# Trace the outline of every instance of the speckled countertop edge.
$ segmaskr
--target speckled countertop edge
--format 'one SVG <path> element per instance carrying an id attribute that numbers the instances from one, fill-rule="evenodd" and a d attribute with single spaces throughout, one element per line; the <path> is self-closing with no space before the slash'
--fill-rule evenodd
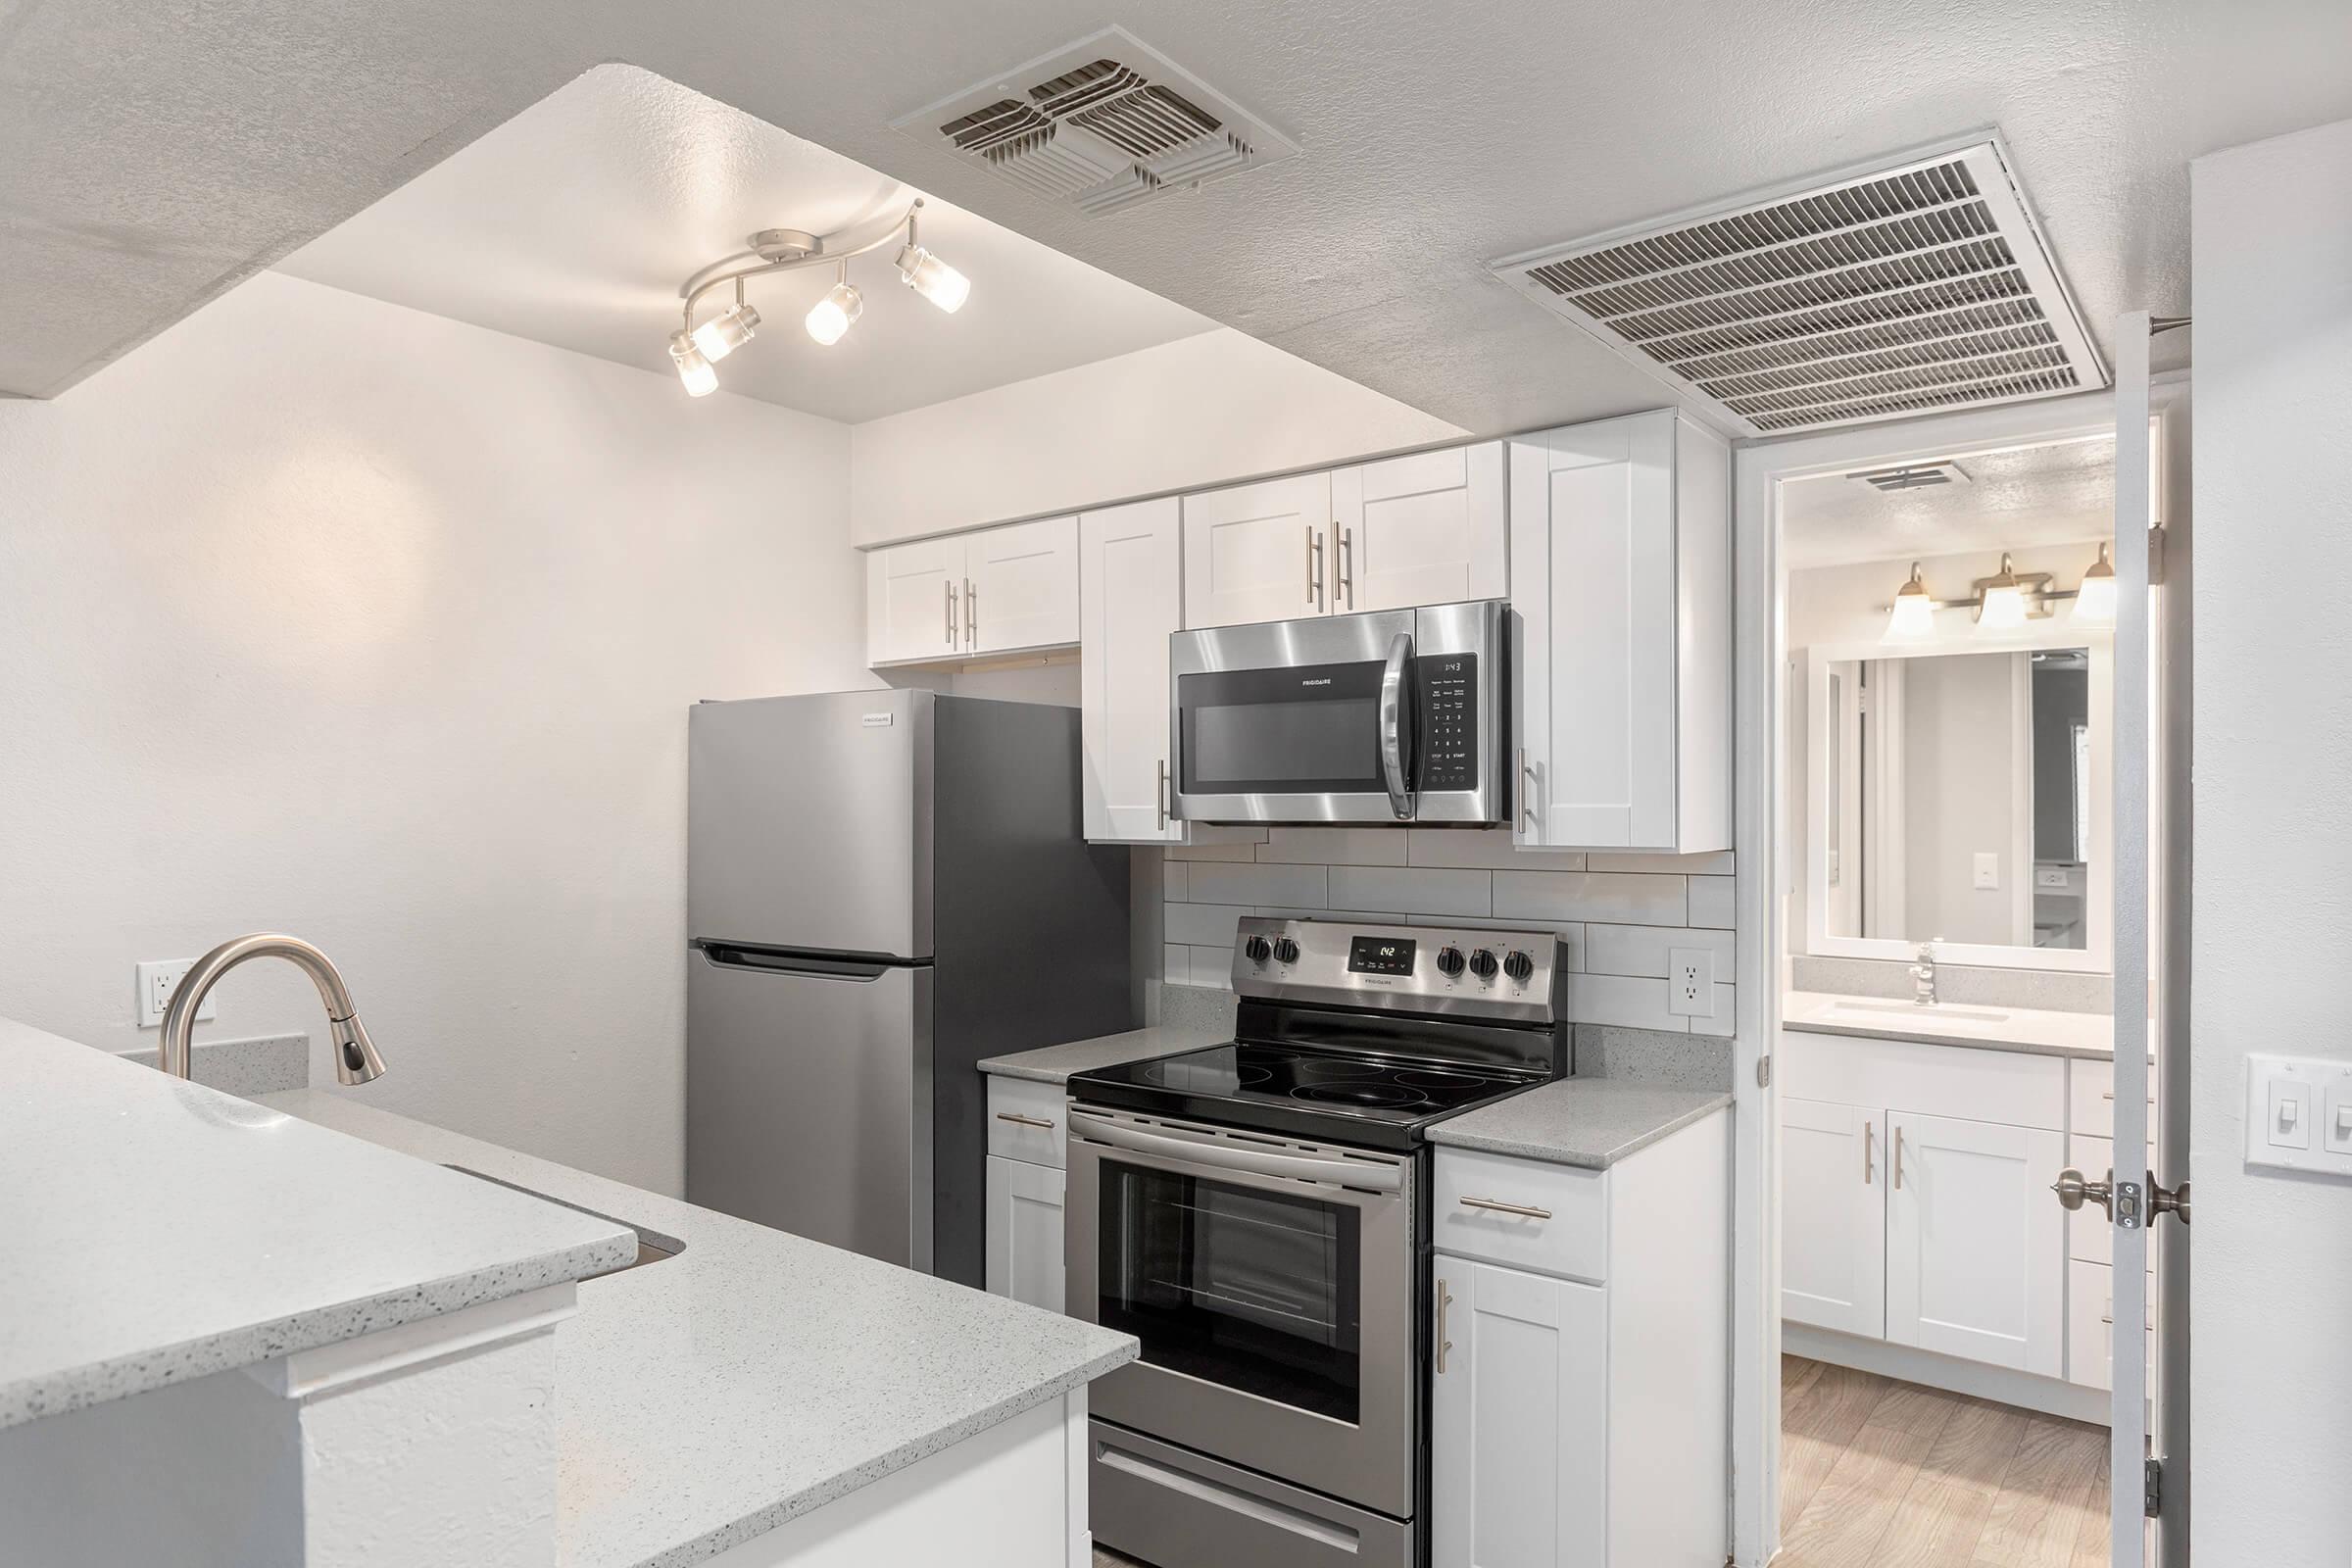
<path id="1" fill-rule="evenodd" d="M 1232 1038 L 1231 1031 L 1174 1025 L 1154 1025 L 1110 1035 L 1070 1042 L 989 1058 L 978 1063 L 983 1074 L 1063 1084 L 1074 1073 L 1184 1053 L 1226 1043 Z"/>
<path id="2" fill-rule="evenodd" d="M 2056 1013 L 2047 1009 L 2008 1008 L 2015 1034 L 2005 1037 L 1947 1029 L 1938 1031 L 1917 1027 L 1918 1020 L 1888 1012 L 1886 1024 L 1858 1024 L 1810 1020 L 1800 1013 L 1843 999 L 1829 993 L 1791 992 L 1783 994 L 1783 1028 L 1798 1032 L 2098 1061 L 2113 1061 L 2112 1021 L 2104 1014 Z M 2070 1031 L 2086 1027 L 2104 1029 L 2106 1037 L 2095 1044 L 2069 1043 L 2050 1038 L 2048 1031 Z"/>
<path id="3" fill-rule="evenodd" d="M 1554 1081 L 1433 1124 L 1427 1131 L 1430 1142 L 1442 1146 L 1592 1169 L 1603 1169 L 1733 1103 L 1730 1092 L 1683 1090 L 1610 1080 L 1573 1077 Z"/>

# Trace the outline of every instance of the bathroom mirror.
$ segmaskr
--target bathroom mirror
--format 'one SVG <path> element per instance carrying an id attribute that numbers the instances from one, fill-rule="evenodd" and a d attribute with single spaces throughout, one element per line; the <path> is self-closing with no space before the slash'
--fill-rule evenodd
<path id="1" fill-rule="evenodd" d="M 2001 966 L 2106 971 L 2108 967 L 2108 772 L 2111 714 L 2111 637 L 2061 623 L 2000 638 L 1811 650 L 1808 661 L 1807 950 L 1826 956 L 1908 957 L 1927 941 L 1952 961 Z"/>

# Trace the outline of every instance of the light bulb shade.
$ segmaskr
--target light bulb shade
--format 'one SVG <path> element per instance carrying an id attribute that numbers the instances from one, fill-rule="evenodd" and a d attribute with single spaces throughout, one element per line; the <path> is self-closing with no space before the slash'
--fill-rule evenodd
<path id="1" fill-rule="evenodd" d="M 2097 560 L 2082 580 L 2071 615 L 2072 621 L 2088 625 L 2113 626 L 2117 611 L 2117 582 L 2106 545 L 2101 544 Z"/>
<path id="2" fill-rule="evenodd" d="M 738 303 L 693 329 L 692 344 L 711 364 L 721 360 L 752 337 L 760 321 L 758 311 L 747 303 Z"/>
<path id="3" fill-rule="evenodd" d="M 2013 569 L 2011 556 L 2003 552 L 1999 571 L 1991 578 L 1984 581 L 1981 589 L 1977 621 L 1980 627 L 1998 630 L 2015 629 L 2024 626 L 2028 618 L 2026 602 L 2022 586 Z"/>
<path id="4" fill-rule="evenodd" d="M 904 281 L 944 312 L 953 314 L 966 301 L 970 288 L 969 280 L 961 273 L 919 245 L 910 241 L 898 255 L 897 264 Z"/>
<path id="5" fill-rule="evenodd" d="M 831 345 L 839 341 L 862 313 L 862 298 L 859 290 L 845 281 L 838 283 L 813 305 L 805 318 L 805 326 L 811 338 L 821 345 Z"/>
<path id="6" fill-rule="evenodd" d="M 690 396 L 702 397 L 717 389 L 717 380 L 714 369 L 686 332 L 680 331 L 672 334 L 669 343 L 669 352 L 684 387 Z"/>
<path id="7" fill-rule="evenodd" d="M 1887 641 L 1915 639 L 1930 635 L 1933 630 L 1934 602 L 1923 580 L 1919 564 L 1914 563 L 1909 579 L 1902 585 L 1894 599 L 1885 636 Z"/>

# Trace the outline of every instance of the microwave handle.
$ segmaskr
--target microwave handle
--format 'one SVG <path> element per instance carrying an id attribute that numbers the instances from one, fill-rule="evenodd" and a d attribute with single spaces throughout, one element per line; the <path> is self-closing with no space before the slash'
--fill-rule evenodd
<path id="1" fill-rule="evenodd" d="M 1407 773 L 1407 737 L 1406 667 L 1413 654 L 1411 633 L 1399 630 L 1391 640 L 1381 679 L 1379 710 L 1381 759 L 1385 787 L 1396 817 L 1409 820 L 1414 813 Z"/>

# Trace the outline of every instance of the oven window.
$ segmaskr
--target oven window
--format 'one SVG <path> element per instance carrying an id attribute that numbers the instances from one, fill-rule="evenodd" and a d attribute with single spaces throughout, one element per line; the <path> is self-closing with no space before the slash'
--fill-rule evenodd
<path id="1" fill-rule="evenodd" d="M 1379 720 L 1380 663 L 1354 663 L 1219 672 L 1178 677 L 1178 702 L 1183 734 L 1182 789 L 1197 794 L 1381 792 Z"/>
<path id="2" fill-rule="evenodd" d="M 1105 1160 L 1101 1163 L 1100 1323 L 1139 1338 L 1146 1362 L 1351 1424 L 1359 1421 L 1360 1214 L 1356 1207 Z"/>

